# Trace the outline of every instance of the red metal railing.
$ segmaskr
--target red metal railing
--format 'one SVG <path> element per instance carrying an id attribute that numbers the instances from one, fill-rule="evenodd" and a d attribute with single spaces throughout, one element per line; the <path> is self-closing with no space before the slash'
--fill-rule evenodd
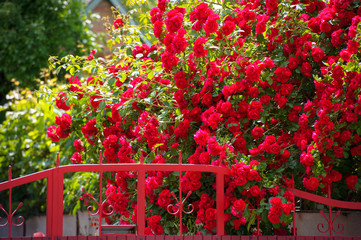
<path id="1" fill-rule="evenodd" d="M 97 172 L 100 174 L 99 201 L 93 198 L 97 204 L 97 209 L 87 209 L 93 215 L 99 215 L 99 235 L 102 235 L 101 228 L 101 220 L 103 216 L 111 214 L 113 209 L 105 209 L 104 204 L 107 201 L 102 199 L 102 180 L 104 172 L 125 171 L 134 171 L 138 172 L 137 197 L 137 236 L 144 236 L 145 224 L 145 181 L 146 171 L 156 171 L 179 172 L 180 179 L 184 171 L 209 172 L 216 174 L 216 194 L 217 222 L 217 236 L 222 236 L 225 234 L 224 229 L 224 177 L 230 174 L 230 169 L 218 166 L 205 165 L 183 164 L 181 154 L 179 154 L 179 164 L 144 164 L 143 153 L 138 164 L 131 163 L 103 164 L 102 152 L 100 153 L 99 164 L 88 164 L 59 166 L 59 154 L 57 157 L 56 166 L 57 167 L 14 179 L 12 179 L 11 173 L 11 167 L 9 167 L 9 177 L 8 181 L 0 183 L 0 191 L 9 190 L 9 209 L 8 213 L 0 204 L 0 208 L 7 215 L 8 220 L 3 224 L 0 227 L 9 225 L 8 237 L 11 238 L 11 225 L 20 226 L 24 220 L 22 217 L 18 217 L 19 223 L 15 223 L 13 220 L 14 213 L 22 206 L 22 202 L 11 214 L 12 208 L 12 188 L 46 178 L 47 182 L 46 235 L 53 240 L 62 236 L 63 224 L 63 206 L 64 174 L 72 172 Z M 339 211 L 333 220 L 331 215 L 332 207 L 361 210 L 361 203 L 340 201 L 331 199 L 330 188 L 327 198 L 299 190 L 293 187 L 289 189 L 295 196 L 323 204 L 329 205 L 329 219 L 321 210 L 321 214 L 327 219 L 328 227 L 325 231 L 319 228 L 325 228 L 323 224 L 319 224 L 318 229 L 323 233 L 329 232 L 330 236 L 333 237 L 333 232 L 337 232 L 333 226 L 335 218 L 339 215 Z M 183 205 L 191 193 L 190 191 L 183 200 L 180 181 L 179 190 L 179 199 L 176 198 L 174 193 L 172 193 L 178 204 L 178 209 L 172 211 L 170 206 L 167 211 L 172 214 L 180 214 L 180 235 L 182 235 L 182 213 L 188 214 L 192 211 L 193 206 L 189 205 L 190 211 L 185 211 Z M 293 226 L 293 231 L 295 237 L 296 235 L 295 212 L 293 212 L 294 219 Z M 258 234 L 259 232 L 259 223 L 260 219 L 258 217 L 257 222 Z M 110 212 L 105 211 L 110 210 Z"/>
<path id="2" fill-rule="evenodd" d="M 7 218 L 6 222 L 2 224 L 1 225 L 2 219 L 0 216 L 0 227 L 5 227 L 3 226 L 9 225 L 8 235 L 10 238 L 11 234 L 11 225 L 18 226 L 19 226 L 23 225 L 24 221 L 24 218 L 21 216 L 18 217 L 18 223 L 15 223 L 13 220 L 14 215 L 17 211 L 23 204 L 22 202 L 20 203 L 19 204 L 16 209 L 12 212 L 12 203 L 11 205 L 12 199 L 12 187 L 10 187 L 9 190 L 9 208 L 8 212 L 6 211 L 0 203 L 0 209 L 6 214 Z M 8 177 L 8 182 L 11 182 L 12 178 L 11 166 L 9 166 Z"/>
<path id="3" fill-rule="evenodd" d="M 327 197 L 324 197 L 296 189 L 293 187 L 289 189 L 295 196 L 318 203 L 323 204 L 328 206 L 328 219 L 324 212 L 320 209 L 320 214 L 324 217 L 327 222 L 327 226 L 320 222 L 317 226 L 318 232 L 325 233 L 329 232 L 329 236 L 333 238 L 333 233 L 341 233 L 344 229 L 344 225 L 340 222 L 336 228 L 341 230 L 336 230 L 334 227 L 334 223 L 336 219 L 342 211 L 338 210 L 334 218 L 332 218 L 332 207 L 342 208 L 347 209 L 361 210 L 361 202 L 349 202 L 345 201 L 335 200 L 331 198 L 331 188 L 328 184 L 328 192 Z M 296 235 L 295 222 L 295 212 L 293 212 L 293 228 L 294 236 Z"/>
<path id="4" fill-rule="evenodd" d="M 9 181 L 0 183 L 0 191 L 9 189 L 9 209 L 11 209 L 11 192 L 12 188 L 46 178 L 47 180 L 47 200 L 46 229 L 46 235 L 54 239 L 55 236 L 62 236 L 63 222 L 63 188 L 64 174 L 72 172 L 100 172 L 100 198 L 97 202 L 98 206 L 97 215 L 98 213 L 101 220 L 104 214 L 102 195 L 102 176 L 105 171 L 138 171 L 137 198 L 138 207 L 137 212 L 137 234 L 143 236 L 145 227 L 145 175 L 146 171 L 154 171 L 181 172 L 189 171 L 204 172 L 211 172 L 216 174 L 216 181 L 217 191 L 216 195 L 217 203 L 217 235 L 224 235 L 224 212 L 223 208 L 224 204 L 224 176 L 229 174 L 229 169 L 217 166 L 213 166 L 182 164 L 181 158 L 178 164 L 144 164 L 143 155 L 139 164 L 102 164 L 102 154 L 100 154 L 100 164 L 94 164 L 70 165 L 59 166 L 59 155 L 57 158 L 57 163 L 55 168 L 28 175 L 15 179 L 11 179 L 11 172 L 9 169 Z M 178 204 L 178 210 L 181 216 L 183 211 L 183 204 Z M 9 224 L 10 227 L 12 223 L 12 214 L 4 225 Z M 184 203 L 181 194 L 178 202 Z M 99 235 L 101 235 L 101 228 L 99 228 Z M 9 239 L 12 233 L 9 230 Z"/>

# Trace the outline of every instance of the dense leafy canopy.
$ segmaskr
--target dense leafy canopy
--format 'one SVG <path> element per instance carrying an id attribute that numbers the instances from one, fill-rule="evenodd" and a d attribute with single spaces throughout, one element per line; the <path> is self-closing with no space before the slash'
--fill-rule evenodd
<path id="1" fill-rule="evenodd" d="M 37 85 L 33 77 L 39 77 L 40 69 L 48 67 L 48 58 L 52 55 L 63 56 L 70 53 L 79 54 L 81 49 L 89 49 L 92 45 L 92 34 L 89 30 L 89 23 L 85 21 L 84 4 L 82 0 L 73 0 L 69 1 L 61 0 L 51 0 L 47 1 L 37 0 L 13 0 L 11 1 L 0 1 L 0 77 L 1 81 L 0 92 L 0 97 L 3 104 L 5 96 L 14 86 L 14 82 L 25 88 L 26 87 L 33 89 Z"/>
<path id="2" fill-rule="evenodd" d="M 0 106 L 0 110 L 6 110 L 6 119 L 0 125 L 0 182 L 8 180 L 8 167 L 11 166 L 13 178 L 48 169 L 55 166 L 57 152 L 61 151 L 60 161 L 63 165 L 72 154 L 71 147 L 74 140 L 70 138 L 59 145 L 55 145 L 52 141 L 47 138 L 44 130 L 60 112 L 52 110 L 51 101 L 43 100 L 37 101 L 36 92 L 28 89 L 21 90 L 17 89 L 10 92 L 7 97 L 9 102 L 6 105 Z M 20 213 L 25 217 L 41 214 L 46 212 L 46 180 L 41 181 L 15 188 L 13 194 L 14 205 L 21 201 L 27 206 L 20 209 Z M 47 84 L 39 84 L 43 87 L 46 86 L 55 90 L 59 88 L 55 79 L 47 80 Z M 7 199 L 8 190 L 0 192 L 0 199 Z M 5 200 L 0 204 L 7 204 Z M 48 72 L 45 78 L 49 78 Z"/>

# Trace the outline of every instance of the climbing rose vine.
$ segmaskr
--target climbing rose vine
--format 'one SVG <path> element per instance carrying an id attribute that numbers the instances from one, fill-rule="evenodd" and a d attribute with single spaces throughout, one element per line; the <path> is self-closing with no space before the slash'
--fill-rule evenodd
<path id="1" fill-rule="evenodd" d="M 59 60 L 54 58 L 51 64 L 69 70 L 72 76 L 66 89 L 54 95 L 54 105 L 63 111 L 46 133 L 55 143 L 69 137 L 74 137 L 74 154 L 70 160 L 73 164 L 97 162 L 100 149 L 107 163 L 138 163 L 143 150 L 146 163 L 177 163 L 180 150 L 184 163 L 219 166 L 230 169 L 231 175 L 225 179 L 225 226 L 227 234 L 255 234 L 256 219 L 261 218 L 261 234 L 289 234 L 289 224 L 292 220 L 293 194 L 286 189 L 294 184 L 299 188 L 322 195 L 330 188 L 333 193 L 332 197 L 347 200 L 359 200 L 361 168 L 361 75 L 360 71 L 361 11 L 359 0 L 328 1 L 308 0 L 255 0 L 225 1 L 221 4 L 198 1 L 175 1 L 159 0 L 158 5 L 149 12 L 151 25 L 144 26 L 145 31 L 150 31 L 157 40 L 152 46 L 141 44 L 135 28 L 129 25 L 127 16 L 120 16 L 109 28 L 113 35 L 111 42 L 122 42 L 109 59 L 98 58 L 94 50 L 88 58 L 69 56 Z M 216 228 L 215 176 L 209 173 L 185 172 L 181 175 L 169 172 L 149 171 L 146 176 L 146 234 L 178 234 L 179 217 L 167 213 L 168 204 L 177 205 L 171 193 L 178 193 L 178 182 L 180 178 L 184 195 L 192 191 L 186 202 L 194 204 L 194 213 L 183 216 L 183 232 L 194 234 L 215 234 Z M 136 172 L 116 172 L 107 175 L 106 192 L 109 204 L 113 205 L 116 214 L 106 219 L 108 223 L 135 223 L 137 207 L 136 198 Z"/>

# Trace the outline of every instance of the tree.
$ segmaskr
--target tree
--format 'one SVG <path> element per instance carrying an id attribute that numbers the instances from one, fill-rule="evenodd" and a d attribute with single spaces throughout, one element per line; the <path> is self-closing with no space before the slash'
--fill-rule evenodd
<path id="1" fill-rule="evenodd" d="M 0 20 L 1 24 L 0 33 L 0 104 L 4 103 L 6 94 L 14 87 L 14 83 L 23 87 L 28 87 L 33 90 L 38 84 L 33 79 L 39 76 L 40 68 L 47 68 L 49 56 L 54 55 L 62 56 L 69 53 L 80 54 L 82 49 L 86 49 L 92 47 L 91 37 L 91 33 L 84 14 L 84 3 L 80 0 L 51 0 L 47 1 L 35 0 L 11 0 L 11 1 L 0 1 Z"/>

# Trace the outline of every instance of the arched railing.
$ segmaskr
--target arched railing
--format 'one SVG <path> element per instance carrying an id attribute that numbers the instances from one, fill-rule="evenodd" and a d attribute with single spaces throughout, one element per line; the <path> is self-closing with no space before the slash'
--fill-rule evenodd
<path id="1" fill-rule="evenodd" d="M 52 239 L 62 235 L 63 227 L 63 202 L 64 180 L 64 174 L 72 172 L 98 172 L 100 175 L 99 200 L 94 199 L 98 205 L 98 209 L 93 209 L 92 215 L 98 215 L 100 220 L 108 213 L 104 207 L 105 200 L 102 199 L 102 180 L 104 172 L 125 171 L 133 171 L 137 172 L 138 181 L 137 188 L 137 222 L 136 227 L 138 236 L 144 236 L 145 222 L 145 181 L 146 171 L 156 171 L 179 172 L 179 177 L 184 171 L 207 172 L 214 173 L 216 177 L 217 236 L 222 236 L 225 234 L 224 227 L 224 177 L 230 174 L 230 169 L 218 166 L 186 164 L 182 164 L 181 154 L 179 154 L 179 164 L 155 164 L 149 163 L 145 164 L 141 153 L 140 163 L 128 163 L 102 164 L 102 152 L 99 159 L 99 164 L 91 164 L 69 165 L 59 166 L 59 155 L 57 156 L 56 167 L 51 169 L 46 170 L 14 179 L 12 179 L 11 168 L 9 166 L 9 177 L 8 181 L 0 183 L 0 191 L 9 190 L 9 209 L 7 212 L 0 203 L 0 208 L 8 217 L 4 224 L 0 218 L 0 227 L 9 226 L 8 238 L 11 238 L 11 225 L 20 226 L 24 221 L 23 217 L 19 217 L 14 221 L 15 212 L 22 206 L 21 202 L 13 212 L 12 209 L 12 188 L 43 179 L 47 179 L 47 195 L 46 218 L 46 235 Z M 293 187 L 289 189 L 295 196 L 319 203 L 324 204 L 329 206 L 329 219 L 321 210 L 321 214 L 326 218 L 329 227 L 318 224 L 320 232 L 328 232 L 332 238 L 334 232 L 338 232 L 333 226 L 335 218 L 339 215 L 339 211 L 337 212 L 336 217 L 332 220 L 331 211 L 331 207 L 335 207 L 361 210 L 361 203 L 340 201 L 329 198 L 331 195 L 330 190 L 327 198 L 299 190 Z M 172 210 L 168 208 L 170 214 L 180 214 L 180 235 L 182 235 L 182 213 L 188 214 L 192 209 L 192 205 L 187 212 L 183 207 L 184 202 L 191 193 L 190 191 L 184 199 L 180 190 L 178 198 L 172 193 L 178 204 L 178 209 Z M 295 212 L 293 212 L 294 215 L 293 232 L 296 236 Z M 99 235 L 102 236 L 101 225 L 99 228 Z M 258 231 L 259 233 L 259 217 L 257 220 Z M 181 189 L 181 182 L 178 188 Z"/>

